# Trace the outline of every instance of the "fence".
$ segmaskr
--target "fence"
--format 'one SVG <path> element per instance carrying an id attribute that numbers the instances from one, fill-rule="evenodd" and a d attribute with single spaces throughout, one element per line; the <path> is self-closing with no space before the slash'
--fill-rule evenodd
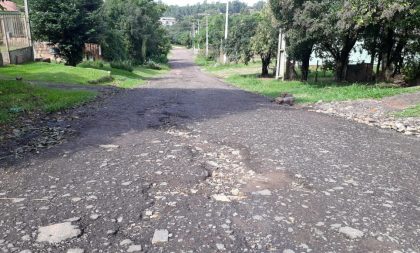
<path id="1" fill-rule="evenodd" d="M 29 33 L 28 24 L 25 15 L 18 12 L 0 12 L 0 48 L 3 61 L 0 64 L 17 64 L 33 60 L 33 52 Z"/>

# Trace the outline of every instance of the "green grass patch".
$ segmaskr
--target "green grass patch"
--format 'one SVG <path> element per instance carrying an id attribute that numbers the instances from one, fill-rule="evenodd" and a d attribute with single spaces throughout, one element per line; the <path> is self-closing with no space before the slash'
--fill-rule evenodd
<path id="1" fill-rule="evenodd" d="M 111 75 L 109 72 L 104 70 L 92 69 L 77 67 L 66 66 L 62 64 L 48 63 L 43 63 L 38 62 L 34 63 L 30 63 L 21 65 L 11 65 L 0 67 L 0 78 L 4 78 L 13 79 L 17 77 L 21 77 L 25 80 L 36 81 L 43 81 L 56 83 L 79 84 L 89 84 L 90 82 L 94 82 L 98 80 L 102 80 L 107 78 Z"/>
<path id="2" fill-rule="evenodd" d="M 420 104 L 417 105 L 413 107 L 408 108 L 400 112 L 395 113 L 394 115 L 398 117 L 420 117 Z"/>
<path id="3" fill-rule="evenodd" d="M 87 62 L 79 64 L 77 67 L 66 66 L 61 64 L 49 63 L 32 63 L 20 65 L 11 65 L 3 67 L 0 67 L 0 79 L 7 79 L 11 80 L 21 76 L 25 80 L 50 82 L 54 83 L 73 84 L 92 85 L 90 84 L 113 85 L 123 88 L 131 88 L 143 84 L 147 80 L 155 76 L 168 72 L 169 68 L 168 65 L 162 65 L 160 70 L 151 69 L 144 66 L 138 66 L 134 67 L 132 72 L 122 69 L 116 68 L 112 68 L 109 63 L 103 62 Z"/>
<path id="4" fill-rule="evenodd" d="M 293 94 L 296 98 L 298 103 L 313 103 L 321 100 L 326 102 L 331 101 L 351 100 L 367 98 L 378 99 L 388 96 L 391 96 L 408 92 L 420 91 L 420 87 L 405 88 L 389 87 L 385 87 L 377 85 L 367 84 L 350 84 L 346 83 L 342 84 L 332 83 L 328 82 L 324 83 L 319 82 L 317 83 L 311 82 L 289 81 L 283 82 L 271 79 L 261 79 L 254 76 L 232 76 L 226 79 L 228 82 L 240 88 L 274 98 L 285 92 Z"/>
<path id="5" fill-rule="evenodd" d="M 248 65 L 242 64 L 234 64 L 222 65 L 205 59 L 205 57 L 199 56 L 195 59 L 197 65 L 202 67 L 203 70 L 223 79 L 235 86 L 248 91 L 260 94 L 273 98 L 277 97 L 282 93 L 292 93 L 296 98 L 297 103 L 314 103 L 322 100 L 326 102 L 337 101 L 363 99 L 371 98 L 372 99 L 378 99 L 399 94 L 420 91 L 420 87 L 401 88 L 399 87 L 391 87 L 378 84 L 340 83 L 333 82 L 334 73 L 330 71 L 323 72 L 321 69 L 318 73 L 318 82 L 314 82 L 315 76 L 315 70 L 310 73 L 308 82 L 292 81 L 279 81 L 272 78 L 259 78 L 259 74 L 261 70 L 261 62 L 257 61 Z M 274 65 L 269 66 L 274 67 Z"/>
<path id="6" fill-rule="evenodd" d="M 54 89 L 35 86 L 21 81 L 0 81 L 0 124 L 8 123 L 21 113 L 25 112 L 28 113 L 35 111 L 54 112 L 75 106 L 92 100 L 96 97 L 96 93 L 91 91 Z"/>
<path id="7" fill-rule="evenodd" d="M 112 68 L 109 63 L 96 64 L 94 63 L 83 63 L 79 65 L 82 68 L 103 70 L 104 71 L 109 71 L 114 80 L 113 84 L 121 88 L 133 88 L 140 85 L 145 83 L 145 82 L 153 77 L 166 73 L 170 70 L 168 65 L 162 65 L 160 70 L 151 69 L 144 66 L 134 66 L 132 71 L 125 70 L 117 68 Z"/>
<path id="8" fill-rule="evenodd" d="M 235 75 L 227 78 L 226 80 L 233 85 L 248 91 L 257 93 L 274 98 L 278 96 L 282 93 L 290 93 L 294 95 L 298 103 L 312 103 L 320 101 L 336 101 L 362 99 L 368 98 L 377 99 L 398 94 L 411 92 L 420 91 L 420 87 L 401 88 L 397 87 L 387 87 L 379 85 L 369 84 L 352 84 L 346 83 L 340 84 L 329 82 L 316 82 L 284 81 L 284 82 L 271 79 L 263 79 L 259 78 L 254 75 L 242 76 L 244 75 Z"/>

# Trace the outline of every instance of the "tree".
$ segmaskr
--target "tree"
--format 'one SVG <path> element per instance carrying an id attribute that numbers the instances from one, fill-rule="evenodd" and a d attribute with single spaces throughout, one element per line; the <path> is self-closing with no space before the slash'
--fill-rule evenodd
<path id="1" fill-rule="evenodd" d="M 286 43 L 288 58 L 288 63 L 293 60 L 301 62 L 301 81 L 307 81 L 309 73 L 309 67 L 310 59 L 314 46 L 317 41 L 317 37 L 313 33 L 309 33 L 306 25 L 306 21 L 302 17 L 302 13 L 304 5 L 307 1 L 297 0 L 290 1 L 274 0 L 270 0 L 270 5 L 273 12 L 279 22 L 281 27 L 286 33 Z M 291 64 L 289 63 L 289 72 L 295 73 L 293 69 L 290 68 Z M 294 76 L 290 73 L 286 76 Z"/>
<path id="2" fill-rule="evenodd" d="M 66 64 L 74 66 L 82 60 L 83 56 L 83 47 L 86 42 L 93 42 L 96 37 L 99 26 L 97 12 L 102 3 L 102 0 L 92 0 L 88 1 L 82 0 L 56 0 L 53 4 L 48 0 L 31 0 L 31 20 L 33 35 L 36 40 L 45 41 L 58 46 L 59 54 L 66 60 Z"/>
<path id="3" fill-rule="evenodd" d="M 103 40 L 103 44 L 109 44 L 106 42 L 115 40 L 112 36 L 116 34 L 121 48 L 109 48 L 106 58 L 115 58 L 116 53 L 111 53 L 112 50 L 122 51 L 126 53 L 126 58 L 131 61 L 137 64 L 141 64 L 150 59 L 158 60 L 167 55 L 170 49 L 170 40 L 166 30 L 160 24 L 159 19 L 165 10 L 165 6 L 152 0 L 108 0 L 104 3 L 104 7 L 101 12 L 105 25 L 107 31 L 111 31 L 107 35 Z"/>
<path id="4" fill-rule="evenodd" d="M 237 15 L 233 17 L 232 23 L 228 39 L 226 43 L 226 51 L 230 58 L 232 58 L 236 63 L 241 59 L 246 65 L 250 61 L 253 56 L 253 51 L 251 43 L 251 39 L 256 33 L 259 20 L 259 14 L 247 15 L 249 14 L 244 14 L 240 15 Z"/>
<path id="5" fill-rule="evenodd" d="M 269 74 L 268 67 L 271 62 L 271 58 L 276 56 L 276 53 L 278 41 L 278 25 L 274 19 L 270 8 L 264 8 L 261 14 L 261 19 L 258 25 L 256 34 L 251 40 L 253 52 L 256 54 L 260 55 L 262 62 L 262 76 L 268 76 Z"/>

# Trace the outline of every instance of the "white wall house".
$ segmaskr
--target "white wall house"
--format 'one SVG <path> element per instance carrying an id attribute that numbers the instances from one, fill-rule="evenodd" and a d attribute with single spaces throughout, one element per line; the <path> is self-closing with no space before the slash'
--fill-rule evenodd
<path id="1" fill-rule="evenodd" d="M 161 20 L 159 21 L 163 24 L 161 25 L 168 26 L 174 26 L 172 25 L 176 24 L 176 19 L 172 17 L 163 17 L 159 19 Z"/>

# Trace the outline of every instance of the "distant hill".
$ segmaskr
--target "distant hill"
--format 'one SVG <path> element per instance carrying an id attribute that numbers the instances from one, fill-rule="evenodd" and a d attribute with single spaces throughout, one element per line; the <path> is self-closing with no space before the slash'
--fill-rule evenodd
<path id="1" fill-rule="evenodd" d="M 192 5 L 182 6 L 171 5 L 163 16 L 174 17 L 178 20 L 182 20 L 184 17 L 191 16 L 196 16 L 203 13 L 224 13 L 226 10 L 226 3 L 219 2 L 211 3 L 204 2 L 196 4 Z M 246 3 L 236 0 L 231 2 L 228 10 L 232 13 L 240 13 L 244 11 L 251 9 Z"/>

